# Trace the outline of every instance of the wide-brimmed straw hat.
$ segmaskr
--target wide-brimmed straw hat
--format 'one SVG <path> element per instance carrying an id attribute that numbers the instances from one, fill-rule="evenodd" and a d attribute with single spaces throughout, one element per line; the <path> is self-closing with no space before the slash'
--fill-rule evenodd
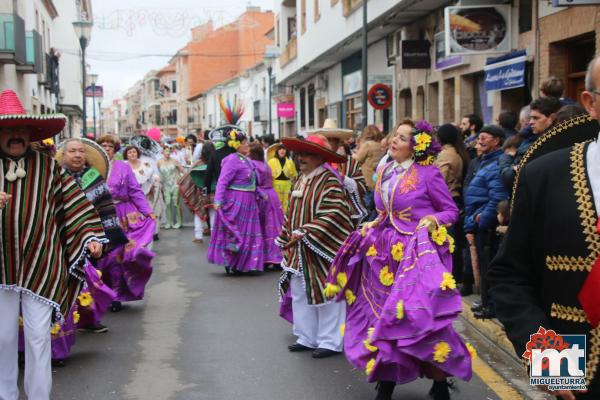
<path id="1" fill-rule="evenodd" d="M 106 180 L 110 171 L 110 160 L 107 154 L 102 147 L 94 141 L 84 138 L 78 138 L 77 140 L 81 141 L 84 145 L 85 151 L 86 164 L 95 169 L 100 173 L 105 180 Z M 68 140 L 61 144 L 55 156 L 55 158 L 61 166 L 63 162 L 64 152 L 64 147 Z"/>
<path id="2" fill-rule="evenodd" d="M 266 153 L 266 157 L 267 161 L 273 158 L 277 157 L 277 153 L 280 148 L 285 148 L 282 143 L 275 143 L 267 148 Z"/>
<path id="3" fill-rule="evenodd" d="M 284 147 L 291 151 L 299 153 L 307 153 L 316 155 L 322 157 L 326 162 L 343 163 L 347 161 L 345 157 L 329 149 L 327 141 L 323 137 L 312 135 L 305 139 L 295 138 L 283 138 L 282 143 Z"/>
<path id="4" fill-rule="evenodd" d="M 335 120 L 330 118 L 326 119 L 322 128 L 317 129 L 305 132 L 308 135 L 322 135 L 329 139 L 330 138 L 334 138 L 342 140 L 347 140 L 352 137 L 354 132 L 350 129 L 346 129 L 338 128 Z"/>
<path id="5" fill-rule="evenodd" d="M 54 136 L 61 132 L 64 128 L 67 120 L 66 116 L 59 114 L 27 114 L 21 102 L 15 92 L 9 89 L 5 89 L 0 95 L 0 128 L 27 128 L 30 132 L 29 140 L 32 142 L 40 141 Z"/>

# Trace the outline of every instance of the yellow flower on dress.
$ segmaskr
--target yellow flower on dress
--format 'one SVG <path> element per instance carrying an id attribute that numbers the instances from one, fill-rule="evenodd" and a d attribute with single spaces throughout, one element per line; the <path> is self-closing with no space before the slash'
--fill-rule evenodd
<path id="1" fill-rule="evenodd" d="M 80 315 L 78 311 L 74 311 L 73 314 L 73 320 L 74 324 L 77 324 L 78 323 L 80 319 Z"/>
<path id="2" fill-rule="evenodd" d="M 331 283 L 327 283 L 326 287 L 325 288 L 324 293 L 326 297 L 331 298 L 337 295 L 341 290 L 341 288 L 337 285 L 335 285 Z"/>
<path id="3" fill-rule="evenodd" d="M 368 250 L 366 254 L 367 257 L 373 257 L 378 255 L 377 251 L 374 245 L 371 245 Z"/>
<path id="4" fill-rule="evenodd" d="M 385 286 L 391 286 L 394 282 L 394 275 L 393 273 L 389 271 L 389 266 L 385 265 L 380 271 L 379 278 L 381 283 Z"/>
<path id="5" fill-rule="evenodd" d="M 60 324 L 56 323 L 51 327 L 50 333 L 52 334 L 50 335 L 55 335 L 59 333 L 61 329 L 61 328 Z"/>
<path id="6" fill-rule="evenodd" d="M 337 282 L 340 287 L 345 287 L 347 283 L 347 274 L 343 272 L 341 272 L 337 275 L 336 280 Z"/>
<path id="7" fill-rule="evenodd" d="M 375 365 L 375 360 L 373 357 L 372 360 L 371 358 L 367 364 L 366 363 L 365 372 L 368 376 L 369 375 L 372 373 Z"/>
<path id="8" fill-rule="evenodd" d="M 440 226 L 440 227 L 432 232 L 431 235 L 432 240 L 438 245 L 443 245 L 446 241 L 448 237 L 448 233 L 446 227 L 442 226 Z"/>
<path id="9" fill-rule="evenodd" d="M 372 336 L 375 330 L 375 328 L 373 327 L 369 327 L 367 331 L 367 340 L 370 342 L 372 340 Z"/>
<path id="10" fill-rule="evenodd" d="M 450 353 L 451 353 L 451 349 L 450 345 L 446 342 L 442 341 L 437 343 L 434 348 L 433 355 L 433 360 L 439 363 L 444 363 L 447 359 Z"/>
<path id="11" fill-rule="evenodd" d="M 343 338 L 345 334 L 345 323 L 344 323 L 340 325 L 340 333 Z"/>
<path id="12" fill-rule="evenodd" d="M 83 307 L 87 307 L 93 304 L 93 299 L 89 292 L 83 292 L 78 296 L 79 304 Z"/>
<path id="13" fill-rule="evenodd" d="M 440 288 L 443 290 L 449 289 L 453 290 L 456 289 L 456 282 L 452 274 L 448 272 L 444 272 L 442 281 L 440 284 Z"/>
<path id="14" fill-rule="evenodd" d="M 23 321 L 23 317 L 21 316 L 19 316 L 18 321 L 20 327 L 23 327 L 24 323 Z"/>
<path id="15" fill-rule="evenodd" d="M 402 260 L 403 256 L 404 248 L 404 244 L 403 246 L 402 242 L 397 242 L 397 243 L 393 245 L 391 250 L 391 254 L 394 260 L 394 261 L 398 262 Z"/>
<path id="16" fill-rule="evenodd" d="M 399 300 L 396 306 L 396 318 L 400 320 L 404 318 L 404 307 L 403 300 Z"/>
<path id="17" fill-rule="evenodd" d="M 98 269 L 96 269 L 97 274 L 99 279 L 103 278 L 102 277 L 102 271 Z"/>
<path id="18" fill-rule="evenodd" d="M 455 249 L 455 241 L 453 237 L 452 236 L 448 236 L 449 250 L 450 253 L 454 253 Z"/>
<path id="19" fill-rule="evenodd" d="M 379 349 L 377 347 L 372 345 L 368 339 L 367 339 L 363 341 L 365 348 L 371 352 L 375 352 Z"/>
<path id="20" fill-rule="evenodd" d="M 476 350 L 470 343 L 466 343 L 466 346 L 471 356 L 471 359 L 475 359 L 477 356 L 477 354 Z"/>
<path id="21" fill-rule="evenodd" d="M 345 292 L 345 297 L 348 304 L 350 306 L 355 302 L 356 298 L 356 297 L 353 292 L 349 289 L 346 289 Z"/>

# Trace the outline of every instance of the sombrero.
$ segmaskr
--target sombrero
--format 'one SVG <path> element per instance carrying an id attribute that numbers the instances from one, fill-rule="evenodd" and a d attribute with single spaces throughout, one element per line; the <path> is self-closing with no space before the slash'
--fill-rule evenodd
<path id="1" fill-rule="evenodd" d="M 18 97 L 14 91 L 7 89 L 0 94 L 0 128 L 27 128 L 30 132 L 30 136 L 29 140 L 32 142 L 41 141 L 54 136 L 61 132 L 64 128 L 67 120 L 66 116 L 59 114 L 27 114 Z"/>
<path id="2" fill-rule="evenodd" d="M 346 157 L 338 154 L 328 148 L 328 143 L 322 137 L 313 135 L 305 139 L 293 138 L 283 138 L 282 143 L 284 147 L 291 151 L 299 153 L 307 153 L 317 155 L 323 158 L 326 162 L 343 163 L 347 161 Z"/>
<path id="3" fill-rule="evenodd" d="M 267 161 L 277 156 L 277 152 L 279 149 L 280 148 L 286 148 L 281 144 L 283 143 L 275 143 L 267 148 L 266 153 L 266 157 Z"/>
<path id="4" fill-rule="evenodd" d="M 151 158 L 154 160 L 160 159 L 162 156 L 162 152 L 163 150 L 159 143 L 153 139 L 149 136 L 145 135 L 137 135 L 130 138 L 129 144 L 139 149 L 144 156 Z"/>
<path id="5" fill-rule="evenodd" d="M 587 114 L 581 114 L 558 124 L 551 128 L 532 144 L 530 148 L 524 154 L 518 166 L 513 185 L 513 192 L 512 201 L 514 202 L 517 186 L 519 179 L 519 173 L 524 165 L 548 153 L 568 147 L 573 146 L 574 144 L 596 139 L 600 128 L 597 120 L 593 119 Z"/>
<path id="6" fill-rule="evenodd" d="M 324 136 L 328 138 L 336 138 L 342 140 L 347 140 L 351 138 L 353 134 L 353 130 L 338 128 L 335 120 L 330 118 L 325 120 L 323 127 L 315 130 L 307 131 L 306 134 L 309 135 L 315 135 L 319 134 Z"/>
<path id="7" fill-rule="evenodd" d="M 94 141 L 84 138 L 78 138 L 83 144 L 85 148 L 85 156 L 87 165 L 96 169 L 106 181 L 110 170 L 110 159 L 102 147 Z M 60 146 L 55 156 L 55 158 L 61 166 L 63 162 L 64 146 L 67 141 L 64 141 Z"/>

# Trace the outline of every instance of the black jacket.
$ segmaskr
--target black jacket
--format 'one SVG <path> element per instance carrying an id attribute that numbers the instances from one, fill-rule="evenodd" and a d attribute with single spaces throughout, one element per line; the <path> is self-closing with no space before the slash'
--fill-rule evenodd
<path id="1" fill-rule="evenodd" d="M 210 158 L 208 162 L 205 178 L 205 189 L 207 194 L 212 193 L 220 175 L 221 169 L 221 163 L 224 158 L 230 154 L 236 152 L 231 147 L 226 146 L 222 148 L 214 151 Z"/>

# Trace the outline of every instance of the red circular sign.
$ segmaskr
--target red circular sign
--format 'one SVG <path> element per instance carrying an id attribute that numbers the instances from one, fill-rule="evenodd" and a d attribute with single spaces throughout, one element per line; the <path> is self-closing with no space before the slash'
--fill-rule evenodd
<path id="1" fill-rule="evenodd" d="M 388 109 L 391 105 L 393 96 L 391 88 L 389 86 L 382 84 L 376 84 L 372 86 L 368 93 L 368 99 L 369 103 L 374 109 L 381 110 Z"/>

